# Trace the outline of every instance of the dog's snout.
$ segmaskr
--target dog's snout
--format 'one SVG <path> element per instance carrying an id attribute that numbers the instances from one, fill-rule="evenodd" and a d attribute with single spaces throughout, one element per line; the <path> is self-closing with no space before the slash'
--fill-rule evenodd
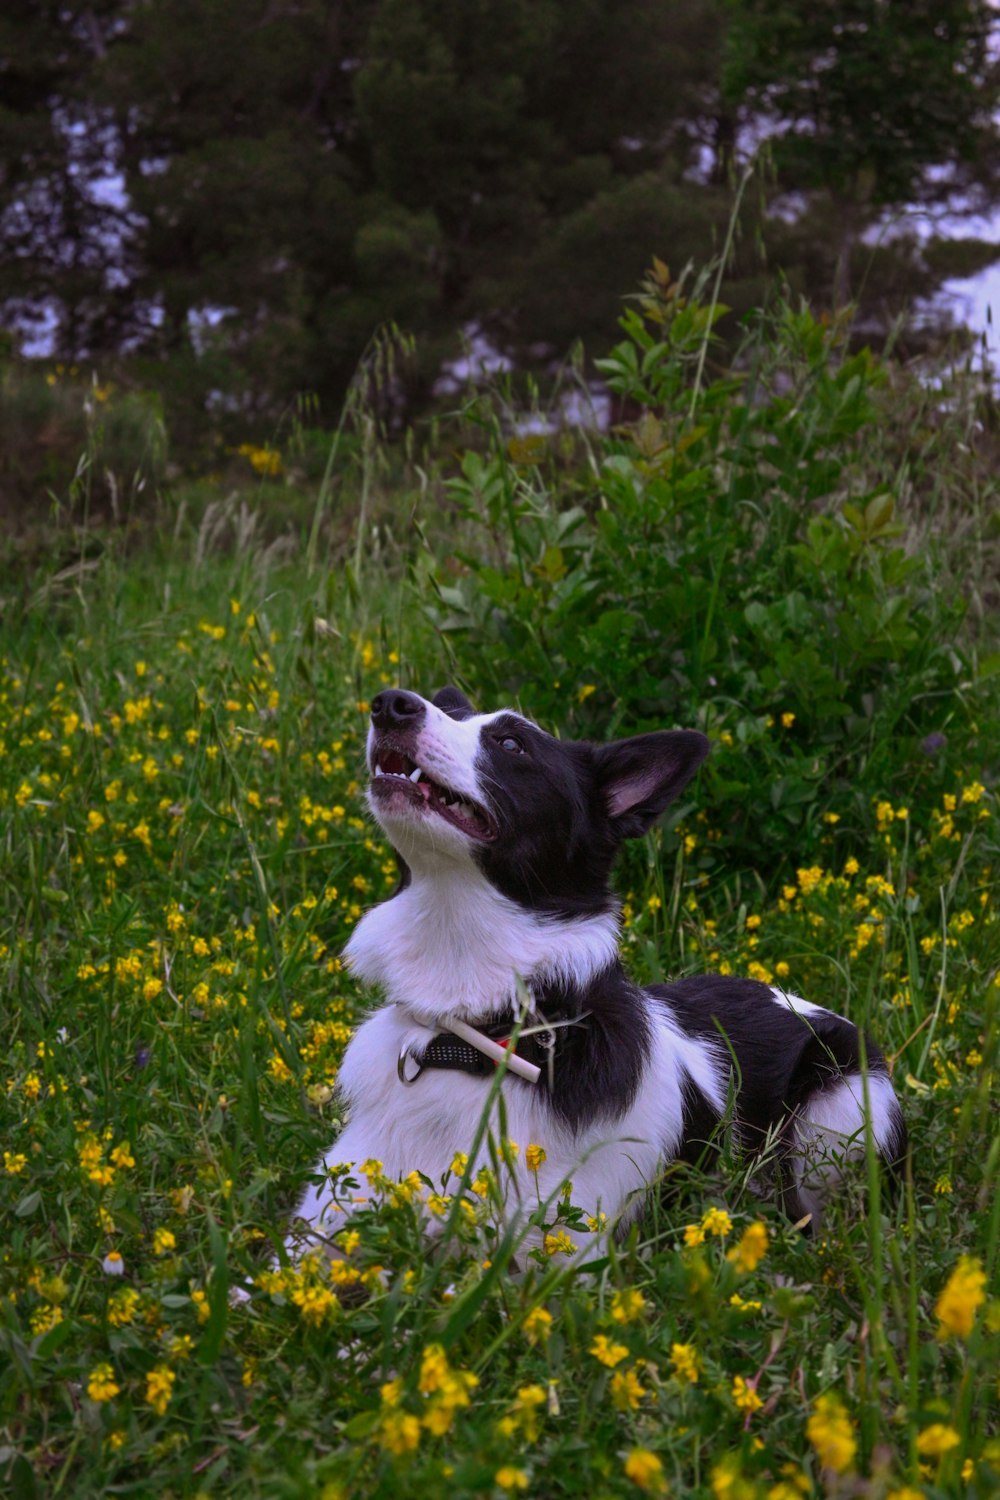
<path id="1" fill-rule="evenodd" d="M 414 728 L 425 713 L 425 704 L 417 694 L 400 689 L 392 689 L 379 693 L 371 702 L 371 718 L 373 726 L 380 730 Z"/>

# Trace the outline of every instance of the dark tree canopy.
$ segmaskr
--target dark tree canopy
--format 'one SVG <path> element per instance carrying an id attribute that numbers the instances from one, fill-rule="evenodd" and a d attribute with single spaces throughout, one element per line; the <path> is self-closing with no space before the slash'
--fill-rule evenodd
<path id="1" fill-rule="evenodd" d="M 829 196 L 839 223 L 835 300 L 845 302 L 850 294 L 849 259 L 863 230 L 891 207 L 949 207 L 978 211 L 993 201 L 1000 186 L 1000 156 L 996 123 L 998 65 L 990 50 L 997 17 L 988 0 L 799 0 L 728 0 L 729 25 L 723 72 L 723 93 L 730 103 L 758 115 L 775 129 L 772 144 L 780 185 L 787 189 Z"/>
<path id="2" fill-rule="evenodd" d="M 992 13 L 986 0 L 781 0 L 640 0 L 625 8 L 594 0 L 107 0 L 8 0 L 0 17 L 0 303 L 13 327 L 44 308 L 56 321 L 55 348 L 64 357 L 130 350 L 198 401 L 217 388 L 266 413 L 305 388 L 337 400 L 376 325 L 391 318 L 420 336 L 414 388 L 426 390 L 463 328 L 475 324 L 522 361 L 559 357 L 580 336 L 598 353 L 624 295 L 655 253 L 675 267 L 709 257 L 723 241 L 741 157 L 766 132 L 779 194 L 796 193 L 805 209 L 796 217 L 770 215 L 760 192 L 747 194 L 725 298 L 738 311 L 758 300 L 775 269 L 823 305 L 855 294 L 867 319 L 885 322 L 911 297 L 929 295 L 949 272 L 948 241 L 874 246 L 866 232 L 901 205 L 978 207 L 993 199 L 997 167 L 997 77 L 988 46 Z"/>

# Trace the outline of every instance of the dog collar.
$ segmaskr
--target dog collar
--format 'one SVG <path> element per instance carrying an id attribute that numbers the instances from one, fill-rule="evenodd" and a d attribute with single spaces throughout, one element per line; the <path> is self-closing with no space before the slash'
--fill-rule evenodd
<path id="1" fill-rule="evenodd" d="M 542 1064 L 555 1046 L 557 1034 L 548 1028 L 523 1034 L 518 1039 L 518 1051 L 510 1051 L 510 1035 L 514 1028 L 513 1019 L 507 1019 L 478 1028 L 458 1020 L 451 1021 L 446 1031 L 438 1032 L 420 1053 L 415 1043 L 404 1043 L 398 1056 L 397 1075 L 405 1087 L 414 1084 L 426 1067 L 457 1070 L 480 1076 L 489 1076 L 500 1064 L 505 1063 L 508 1071 L 533 1084 L 538 1083 L 542 1070 Z M 527 1054 L 538 1051 L 539 1062 L 534 1062 Z"/>

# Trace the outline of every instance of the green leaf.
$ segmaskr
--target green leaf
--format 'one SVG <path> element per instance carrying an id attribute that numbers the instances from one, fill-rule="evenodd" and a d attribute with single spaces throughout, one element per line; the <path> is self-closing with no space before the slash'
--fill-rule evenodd
<path id="1" fill-rule="evenodd" d="M 36 1354 L 41 1357 L 47 1357 L 55 1353 L 74 1331 L 74 1324 L 70 1319 L 66 1318 L 50 1329 L 39 1341 L 36 1348 Z"/>
<path id="2" fill-rule="evenodd" d="M 39 1493 L 36 1484 L 34 1472 L 27 1458 L 22 1454 L 15 1459 L 10 1472 L 10 1490 L 11 1500 L 35 1500 Z"/>
<path id="3" fill-rule="evenodd" d="M 872 498 L 867 504 L 864 514 L 864 524 L 867 535 L 872 536 L 887 526 L 891 521 L 895 511 L 895 500 L 891 493 L 883 493 Z"/>
<path id="4" fill-rule="evenodd" d="M 346 1437 L 352 1441 L 361 1441 L 369 1437 L 377 1428 L 381 1417 L 377 1410 L 370 1410 L 358 1413 L 345 1424 L 343 1430 Z"/>
<path id="5" fill-rule="evenodd" d="M 229 1279 L 225 1240 L 214 1217 L 208 1213 L 207 1220 L 214 1270 L 209 1286 L 210 1315 L 197 1350 L 197 1357 L 200 1363 L 206 1367 L 214 1364 L 222 1347 L 228 1318 L 228 1297 Z"/>

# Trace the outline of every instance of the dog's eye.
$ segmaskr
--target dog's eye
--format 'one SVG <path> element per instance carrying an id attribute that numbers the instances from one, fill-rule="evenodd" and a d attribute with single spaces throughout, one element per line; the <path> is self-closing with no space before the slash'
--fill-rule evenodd
<path id="1" fill-rule="evenodd" d="M 499 738 L 497 742 L 504 751 L 513 754 L 522 754 L 524 750 L 522 743 L 514 736 L 507 735 Z"/>

